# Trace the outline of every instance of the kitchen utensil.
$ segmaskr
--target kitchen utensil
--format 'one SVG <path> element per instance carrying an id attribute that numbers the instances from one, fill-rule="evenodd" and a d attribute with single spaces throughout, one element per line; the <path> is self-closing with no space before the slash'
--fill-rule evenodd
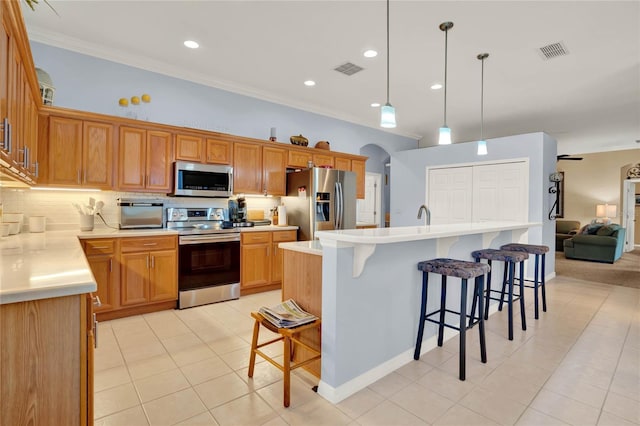
<path id="1" fill-rule="evenodd" d="M 99 201 L 95 204 L 95 208 L 94 213 L 101 213 L 104 206 L 104 202 L 103 201 Z"/>
<path id="2" fill-rule="evenodd" d="M 79 204 L 75 203 L 72 203 L 72 205 L 76 208 L 78 212 L 81 216 L 85 215 L 85 213 L 84 211 Z"/>

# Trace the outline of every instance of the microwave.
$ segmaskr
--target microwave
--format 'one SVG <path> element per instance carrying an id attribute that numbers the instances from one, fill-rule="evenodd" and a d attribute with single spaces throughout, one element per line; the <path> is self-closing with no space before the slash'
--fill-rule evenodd
<path id="1" fill-rule="evenodd" d="M 174 164 L 174 170 L 173 191 L 168 195 L 175 196 L 206 197 L 216 197 L 227 198 L 233 195 L 233 170 L 232 166 L 202 164 L 177 161 Z"/>

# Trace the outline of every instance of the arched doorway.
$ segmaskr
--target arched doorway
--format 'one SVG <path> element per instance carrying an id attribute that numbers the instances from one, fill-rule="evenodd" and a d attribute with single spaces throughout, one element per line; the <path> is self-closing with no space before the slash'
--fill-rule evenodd
<path id="1" fill-rule="evenodd" d="M 365 168 L 366 169 L 365 184 L 365 200 L 358 200 L 358 214 L 364 221 L 374 223 L 379 227 L 384 227 L 390 210 L 390 196 L 389 192 L 390 186 L 390 156 L 386 150 L 375 144 L 368 144 L 360 148 L 360 154 L 368 157 Z M 356 219 L 360 222 L 360 217 Z"/>

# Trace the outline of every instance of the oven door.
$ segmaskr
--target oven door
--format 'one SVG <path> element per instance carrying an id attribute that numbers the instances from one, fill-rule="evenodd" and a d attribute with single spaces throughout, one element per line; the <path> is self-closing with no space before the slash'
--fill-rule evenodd
<path id="1" fill-rule="evenodd" d="M 221 235 L 211 234 L 207 235 L 179 236 L 179 271 L 178 286 L 180 291 L 194 290 L 209 287 L 240 283 L 240 246 L 239 235 Z"/>

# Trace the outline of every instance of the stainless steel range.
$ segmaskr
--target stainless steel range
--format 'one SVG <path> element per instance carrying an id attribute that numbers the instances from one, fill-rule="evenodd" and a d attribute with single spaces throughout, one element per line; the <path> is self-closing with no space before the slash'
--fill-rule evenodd
<path id="1" fill-rule="evenodd" d="M 177 230 L 179 234 L 178 284 L 179 294 L 179 309 L 239 298 L 240 294 L 240 231 L 229 222 L 224 208 L 167 208 L 167 229 Z"/>

